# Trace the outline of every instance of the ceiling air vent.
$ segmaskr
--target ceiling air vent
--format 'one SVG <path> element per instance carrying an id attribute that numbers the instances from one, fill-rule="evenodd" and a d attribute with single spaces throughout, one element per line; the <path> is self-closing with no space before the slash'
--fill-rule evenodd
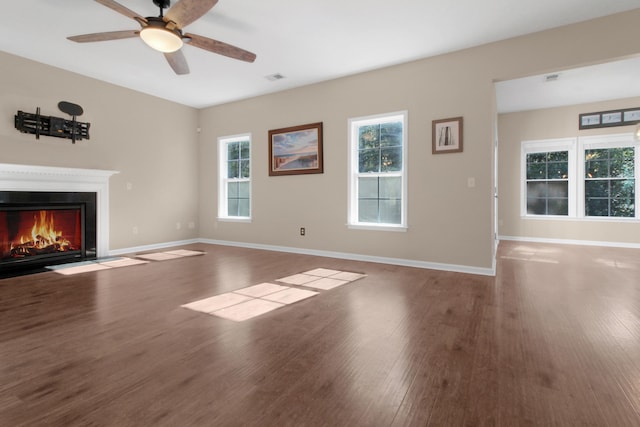
<path id="1" fill-rule="evenodd" d="M 266 79 L 270 81 L 275 81 L 286 78 L 285 77 L 285 76 L 279 73 L 276 73 L 271 75 L 265 76 Z"/>
<path id="2" fill-rule="evenodd" d="M 557 74 L 549 74 L 545 76 L 545 82 L 551 82 L 556 81 L 558 80 L 560 75 L 556 73 Z"/>

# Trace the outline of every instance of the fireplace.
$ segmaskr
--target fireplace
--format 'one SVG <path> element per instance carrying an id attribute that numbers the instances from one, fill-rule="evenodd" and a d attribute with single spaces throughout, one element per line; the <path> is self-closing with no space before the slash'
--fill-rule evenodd
<path id="1" fill-rule="evenodd" d="M 94 258 L 96 257 L 96 192 L 42 192 L 20 191 L 0 191 L 0 271 L 15 271 L 19 269 L 31 269 L 49 265 Z"/>
<path id="2" fill-rule="evenodd" d="M 13 275 L 40 269 L 45 266 L 107 256 L 109 251 L 109 179 L 116 171 L 35 166 L 11 164 L 0 164 L 0 276 Z"/>

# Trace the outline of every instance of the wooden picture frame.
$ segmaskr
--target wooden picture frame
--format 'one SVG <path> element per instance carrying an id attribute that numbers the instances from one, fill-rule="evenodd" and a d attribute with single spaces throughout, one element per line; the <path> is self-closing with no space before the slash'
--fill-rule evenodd
<path id="1" fill-rule="evenodd" d="M 278 129 L 269 130 L 269 176 L 304 174 L 312 174 L 323 173 L 323 122 L 314 123 Z"/>
<path id="2" fill-rule="evenodd" d="M 432 121 L 432 154 L 437 154 L 461 152 L 463 151 L 463 117 L 456 117 L 452 118 L 442 119 Z"/>

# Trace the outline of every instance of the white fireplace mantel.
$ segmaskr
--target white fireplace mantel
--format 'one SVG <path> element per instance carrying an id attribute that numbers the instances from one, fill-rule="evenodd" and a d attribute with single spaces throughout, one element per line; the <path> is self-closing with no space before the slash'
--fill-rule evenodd
<path id="1" fill-rule="evenodd" d="M 116 171 L 38 166 L 11 164 L 0 164 L 0 191 L 50 191 L 73 192 L 95 192 L 97 197 L 96 211 L 97 215 L 97 242 L 96 249 L 98 258 L 107 256 L 109 251 L 109 177 L 120 172 Z"/>

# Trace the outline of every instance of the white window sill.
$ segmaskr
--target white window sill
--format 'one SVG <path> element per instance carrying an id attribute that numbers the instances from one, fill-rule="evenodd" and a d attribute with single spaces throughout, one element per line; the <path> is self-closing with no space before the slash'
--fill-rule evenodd
<path id="1" fill-rule="evenodd" d="M 572 216 L 546 215 L 525 215 L 520 218 L 526 220 L 550 220 L 571 221 L 604 222 L 632 223 L 640 222 L 640 218 L 618 217 L 580 217 Z"/>
<path id="2" fill-rule="evenodd" d="M 406 226 L 398 225 L 380 224 L 382 225 L 370 224 L 347 224 L 349 229 L 363 230 L 376 231 L 383 231 L 402 232 L 406 232 L 408 228 Z"/>
<path id="3" fill-rule="evenodd" d="M 220 222 L 228 222 L 247 223 L 251 223 L 252 221 L 251 217 L 219 217 L 216 219 Z"/>

